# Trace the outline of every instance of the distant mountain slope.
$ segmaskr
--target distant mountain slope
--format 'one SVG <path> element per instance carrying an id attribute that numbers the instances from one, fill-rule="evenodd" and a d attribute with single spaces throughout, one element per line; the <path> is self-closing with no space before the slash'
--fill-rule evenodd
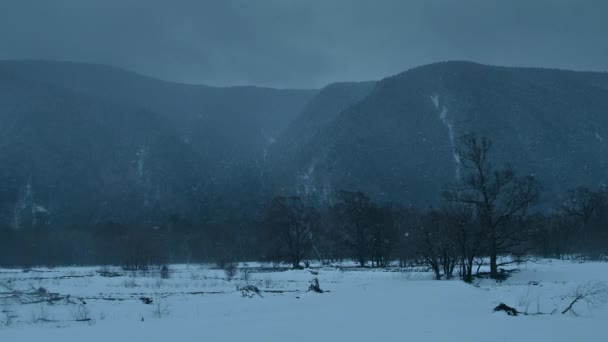
<path id="1" fill-rule="evenodd" d="M 123 105 L 112 104 L 34 83 L 7 79 L 0 74 L 0 90 L 3 94 L 0 104 L 0 157 L 0 222 L 18 228 L 47 223 L 82 224 L 110 220 L 125 222 L 149 222 L 158 217 L 160 207 L 169 212 L 181 213 L 189 209 L 188 201 L 193 198 L 192 190 L 200 181 L 198 175 L 201 169 L 192 150 L 171 132 L 164 118 L 155 113 Z"/>
<path id="2" fill-rule="evenodd" d="M 233 87 L 221 88 L 205 86 L 180 84 L 158 80 L 110 66 L 64 62 L 40 61 L 2 61 L 0 65 L 0 70 L 7 70 L 22 79 L 65 89 L 75 94 L 80 94 L 106 101 L 135 107 L 155 112 L 167 117 L 169 122 L 176 128 L 183 140 L 210 162 L 223 168 L 248 160 L 250 162 L 261 157 L 270 140 L 274 139 L 296 116 L 315 94 L 315 90 L 283 90 L 255 87 Z"/>
<path id="3" fill-rule="evenodd" d="M 271 177 L 267 180 L 273 184 L 271 192 L 283 191 L 279 188 L 295 176 L 299 181 L 298 188 L 294 190 L 291 186 L 283 190 L 290 192 L 295 191 L 301 194 L 312 193 L 319 190 L 314 180 L 309 177 L 314 170 L 315 161 L 320 155 L 316 145 L 319 135 L 323 134 L 324 130 L 333 123 L 340 113 L 365 98 L 375 86 L 376 82 L 344 82 L 330 84 L 321 90 L 307 105 L 301 114 L 297 116 L 272 146 L 269 152 L 268 165 L 272 170 L 267 174 Z M 303 164 L 308 166 L 302 168 Z"/>
<path id="4" fill-rule="evenodd" d="M 375 199 L 419 206 L 436 205 L 443 187 L 456 181 L 463 174 L 452 152 L 459 136 L 469 131 L 493 139 L 493 164 L 512 163 L 520 174 L 533 174 L 544 184 L 547 203 L 564 190 L 581 185 L 596 186 L 608 183 L 608 74 L 522 68 L 491 67 L 467 62 L 448 62 L 423 66 L 377 82 L 335 83 L 319 91 L 270 89 L 250 87 L 218 88 L 170 83 L 105 66 L 50 62 L 0 62 L 0 226 L 29 227 L 46 224 L 85 226 L 111 220 L 126 223 L 155 225 L 173 215 L 212 221 L 216 209 L 228 216 L 256 210 L 275 194 L 300 194 L 328 202 L 339 189 L 365 191 Z"/>
<path id="5" fill-rule="evenodd" d="M 441 189 L 456 180 L 461 171 L 453 155 L 453 149 L 459 136 L 471 131 L 494 140 L 493 155 L 495 165 L 511 162 L 520 174 L 534 174 L 544 185 L 549 201 L 558 191 L 581 185 L 597 186 L 608 183 L 608 74 L 522 68 L 493 67 L 466 62 L 446 62 L 419 67 L 381 81 L 367 97 L 344 110 L 292 159 L 298 163 L 285 186 L 287 192 L 302 188 L 302 173 L 308 174 L 306 181 L 315 180 L 309 187 L 320 193 L 332 192 L 338 189 L 363 190 L 382 200 L 419 205 L 436 205 Z"/>
<path id="6" fill-rule="evenodd" d="M 365 98 L 375 86 L 376 82 L 352 82 L 348 83 L 334 83 L 329 85 L 324 88 L 307 104 L 302 113 L 295 118 L 290 124 L 286 132 L 281 135 L 281 139 L 288 143 L 296 144 L 301 143 L 307 143 L 326 126 L 332 123 L 341 111 L 355 104 Z"/>
<path id="7" fill-rule="evenodd" d="M 197 215 L 203 202 L 220 194 L 227 197 L 238 197 L 232 191 L 246 198 L 245 194 L 254 192 L 253 188 L 249 190 L 234 188 L 233 184 L 244 184 L 260 165 L 264 151 L 273 137 L 279 134 L 316 92 L 305 90 L 280 90 L 251 87 L 218 88 L 184 85 L 160 81 L 106 66 L 53 62 L 0 62 L 0 224 L 16 227 L 47 221 L 59 224 L 85 224 L 107 220 L 125 222 L 152 223 L 164 220 L 172 214 Z"/>

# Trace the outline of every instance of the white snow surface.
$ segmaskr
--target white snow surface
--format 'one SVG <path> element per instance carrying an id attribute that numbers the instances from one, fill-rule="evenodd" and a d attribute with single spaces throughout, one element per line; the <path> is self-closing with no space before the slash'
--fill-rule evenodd
<path id="1" fill-rule="evenodd" d="M 20 270 L 0 269 L 0 283 L 9 281 L 14 288 L 23 289 L 45 287 L 48 291 L 71 295 L 73 302 L 85 301 L 91 322 L 73 322 L 78 305 L 61 302 L 52 305 L 1 303 L 0 311 L 9 311 L 17 316 L 9 326 L 5 325 L 4 313 L 0 313 L 0 341 L 269 341 L 518 341 L 587 342 L 608 341 L 608 310 L 607 306 L 587 307 L 583 302 L 574 306 L 578 316 L 560 314 L 570 301 L 567 297 L 578 285 L 608 281 L 608 263 L 579 263 L 572 261 L 538 260 L 518 266 L 519 271 L 502 283 L 489 280 L 478 280 L 472 285 L 456 280 L 433 280 L 430 272 L 417 268 L 361 269 L 346 267 L 319 267 L 312 270 L 271 270 L 254 263 L 240 266 L 250 270 L 248 278 L 242 269 L 233 280 L 227 280 L 224 272 L 205 266 L 171 265 L 170 279 L 160 279 L 157 273 L 103 277 L 98 274 L 99 267 L 77 267 L 50 269 L 36 269 L 26 273 Z M 530 313 L 558 311 L 549 315 L 511 317 L 491 310 L 501 302 Z M 262 290 L 262 297 L 245 297 L 235 288 L 250 283 Z M 163 317 L 155 317 L 155 303 L 147 305 L 138 299 L 144 295 L 162 303 Z M 325 293 L 306 292 L 309 281 L 316 277 Z M 33 322 L 42 313 L 49 322 Z M 115 272 L 125 273 L 118 268 L 112 268 Z"/>

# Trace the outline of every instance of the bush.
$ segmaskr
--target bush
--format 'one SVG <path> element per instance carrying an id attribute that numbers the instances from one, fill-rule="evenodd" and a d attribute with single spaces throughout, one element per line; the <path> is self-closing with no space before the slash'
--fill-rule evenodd
<path id="1" fill-rule="evenodd" d="M 140 285 L 137 284 L 136 278 L 132 277 L 130 277 L 125 279 L 124 278 L 122 285 L 127 288 L 134 288 Z"/>
<path id="2" fill-rule="evenodd" d="M 230 281 L 235 277 L 238 272 L 238 263 L 234 262 L 229 262 L 224 265 L 223 269 L 225 273 L 227 280 Z"/>
<path id="3" fill-rule="evenodd" d="M 51 320 L 52 320 L 51 314 L 48 308 L 45 304 L 40 304 L 37 308 L 32 311 L 31 320 L 32 323 L 36 323 L 47 322 Z"/>
<path id="4" fill-rule="evenodd" d="M 249 268 L 244 268 L 243 270 L 242 268 L 241 274 L 242 280 L 246 282 L 246 284 L 249 284 L 251 277 L 251 269 Z"/>
<path id="5" fill-rule="evenodd" d="M 15 318 L 17 318 L 17 316 L 13 314 L 13 312 L 10 304 L 8 300 L 7 299 L 3 299 L 0 303 L 0 311 L 4 317 L 3 321 L 4 321 L 5 326 L 10 326 Z"/>
<path id="6" fill-rule="evenodd" d="M 169 266 L 163 265 L 160 270 L 160 277 L 163 279 L 169 279 L 170 275 L 170 271 L 168 267 Z"/>
<path id="7" fill-rule="evenodd" d="M 168 304 L 165 303 L 163 298 L 159 295 L 155 294 L 153 302 L 154 306 L 153 307 L 153 316 L 158 319 L 160 319 L 169 315 L 170 313 Z"/>
<path id="8" fill-rule="evenodd" d="M 90 313 L 87 307 L 83 304 L 80 304 L 74 308 L 73 309 L 71 313 L 74 320 L 79 321 L 89 321 L 90 319 Z"/>

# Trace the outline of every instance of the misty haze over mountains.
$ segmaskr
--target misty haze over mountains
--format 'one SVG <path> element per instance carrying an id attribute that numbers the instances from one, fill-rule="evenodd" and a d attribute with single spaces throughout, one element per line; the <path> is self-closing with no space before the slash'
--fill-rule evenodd
<path id="1" fill-rule="evenodd" d="M 316 91 L 246 87 L 219 88 L 165 82 L 108 66 L 46 61 L 2 61 L 0 69 L 0 225 L 18 229 L 36 224 L 86 226 L 108 221 L 160 225 L 173 216 L 212 221 L 228 212 L 255 213 L 275 195 L 298 195 L 320 205 L 329 204 L 340 190 L 362 191 L 378 202 L 422 208 L 439 205 L 441 191 L 461 177 L 461 169 L 454 150 L 458 137 L 471 132 L 490 137 L 494 143 L 493 165 L 512 164 L 519 174 L 533 175 L 542 183 L 544 200 L 552 206 L 566 189 L 582 186 L 597 188 L 606 184 L 608 175 L 608 73 L 486 66 L 468 62 L 446 62 L 422 66 L 376 82 L 334 83 Z"/>

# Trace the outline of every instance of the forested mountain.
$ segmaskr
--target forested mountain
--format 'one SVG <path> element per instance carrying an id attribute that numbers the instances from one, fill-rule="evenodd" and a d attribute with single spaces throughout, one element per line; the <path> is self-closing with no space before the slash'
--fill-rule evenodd
<path id="1" fill-rule="evenodd" d="M 1 215 L 3 223 L 18 228 L 47 223 L 64 224 L 94 224 L 104 220 L 115 220 L 131 222 L 136 219 L 148 220 L 147 215 L 154 213 L 153 207 L 162 206 L 164 210 L 183 210 L 194 186 L 200 182 L 197 174 L 201 167 L 189 145 L 180 140 L 167 123 L 166 119 L 155 113 L 127 105 L 114 104 L 42 85 L 13 78 L 1 77 L 2 101 L 0 137 L 1 189 Z"/>
<path id="2" fill-rule="evenodd" d="M 127 224 L 163 224 L 171 217 L 189 218 L 190 222 L 218 222 L 256 214 L 274 194 L 299 195 L 330 203 L 339 190 L 363 191 L 377 201 L 424 207 L 437 204 L 446 186 L 457 181 L 464 173 L 454 153 L 459 137 L 468 132 L 493 139 L 493 162 L 497 167 L 509 162 L 520 175 L 534 175 L 544 187 L 544 195 L 550 201 L 563 190 L 583 185 L 595 188 L 607 183 L 608 171 L 608 74 L 539 69 L 494 67 L 465 62 L 448 62 L 422 66 L 376 82 L 334 83 L 321 90 L 280 90 L 251 87 L 218 88 L 164 82 L 108 66 L 38 61 L 0 63 L 0 223 L 5 227 L 21 228 L 40 224 L 86 226 L 111 221 Z"/>
<path id="3" fill-rule="evenodd" d="M 319 138 L 323 135 L 326 128 L 332 125 L 340 113 L 365 98 L 375 86 L 376 82 L 362 82 L 358 83 L 337 83 L 331 84 L 322 89 L 308 104 L 300 115 L 296 117 L 269 150 L 268 165 L 269 170 L 265 179 L 271 193 L 276 192 L 295 193 L 312 196 L 322 200 L 331 193 L 329 184 L 324 184 L 315 178 L 315 166 L 319 158 L 323 158 L 323 150 L 319 143 L 323 143 Z"/>
<path id="4" fill-rule="evenodd" d="M 283 190 L 294 193 L 303 188 L 311 189 L 323 197 L 339 189 L 362 190 L 378 200 L 418 206 L 436 205 L 442 189 L 462 176 L 461 166 L 453 152 L 462 134 L 471 133 L 490 138 L 494 143 L 491 162 L 498 167 L 509 162 L 519 174 L 535 176 L 543 185 L 545 198 L 553 203 L 556 195 L 566 189 L 584 185 L 594 188 L 607 183 L 608 177 L 608 74 L 541 69 L 495 67 L 466 62 L 446 62 L 419 67 L 380 81 L 368 95 L 344 109 L 332 120 L 324 121 L 321 128 L 315 128 L 314 138 L 308 138 L 289 159 L 295 163 L 286 177 L 291 179 Z"/>
<path id="5" fill-rule="evenodd" d="M 258 157 L 263 153 L 264 149 L 293 119 L 317 91 L 311 90 L 282 90 L 248 86 L 223 88 L 173 83 L 150 78 L 109 66 L 63 62 L 33 61 L 0 62 L 0 70 L 5 70 L 25 81 L 30 81 L 70 91 L 75 97 L 83 95 L 114 104 L 127 105 L 157 113 L 168 120 L 169 124 L 176 129 L 184 142 L 192 145 L 202 158 L 208 158 L 219 167 L 225 167 L 241 158 Z"/>
<path id="6" fill-rule="evenodd" d="M 160 223 L 170 216 L 193 217 L 200 216 L 201 206 L 208 206 L 212 198 L 215 203 L 221 192 L 223 198 L 232 196 L 228 189 L 234 189 L 236 198 L 246 190 L 232 185 L 247 183 L 251 175 L 258 174 L 267 148 L 274 138 L 296 115 L 315 92 L 307 90 L 280 90 L 252 87 L 219 88 L 171 83 L 153 79 L 108 66 L 55 62 L 6 62 L 0 64 L 0 224 L 17 228 L 44 224 L 67 225 L 92 225 L 107 221 L 126 223 Z"/>

